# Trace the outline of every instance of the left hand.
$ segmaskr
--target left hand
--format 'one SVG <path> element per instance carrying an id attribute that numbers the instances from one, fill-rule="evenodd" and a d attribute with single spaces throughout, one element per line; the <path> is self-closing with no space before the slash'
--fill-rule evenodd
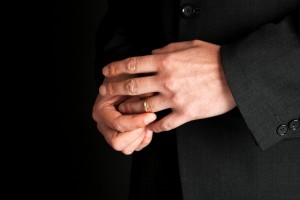
<path id="1" fill-rule="evenodd" d="M 104 96 L 115 95 L 130 95 L 134 96 L 149 93 L 156 93 L 156 95 L 147 98 L 147 103 L 152 112 L 156 112 L 170 108 L 173 109 L 171 113 L 160 120 L 148 125 L 148 128 L 154 132 L 168 131 L 177 127 L 189 121 L 211 117 L 226 113 L 235 107 L 236 105 L 225 77 L 222 66 L 220 56 L 220 46 L 199 40 L 191 41 L 172 43 L 160 49 L 153 50 L 152 55 L 128 58 L 124 60 L 113 62 L 103 68 L 103 74 L 107 77 L 113 77 L 125 74 L 137 74 L 152 73 L 152 75 L 138 78 L 133 78 L 117 82 L 105 83 L 100 87 L 100 94 Z M 136 102 L 127 102 L 119 105 L 119 110 L 124 113 L 144 113 L 144 101 L 138 101 Z"/>
<path id="2" fill-rule="evenodd" d="M 114 95 L 107 96 L 103 96 L 99 94 L 97 97 L 93 107 L 92 117 L 97 124 L 97 127 L 99 131 L 104 137 L 108 144 L 114 149 L 122 152 L 127 155 L 131 154 L 135 151 L 139 151 L 149 145 L 152 139 L 153 131 L 152 131 L 145 127 L 156 119 L 156 115 L 152 113 L 130 114 L 130 115 L 122 113 L 118 110 L 118 105 L 123 102 L 134 102 L 139 101 L 147 95 L 132 96 L 134 97 L 126 96 Z M 104 83 L 106 83 L 125 80 L 129 78 L 134 78 L 134 75 L 124 75 L 120 76 L 106 78 L 104 79 Z"/>

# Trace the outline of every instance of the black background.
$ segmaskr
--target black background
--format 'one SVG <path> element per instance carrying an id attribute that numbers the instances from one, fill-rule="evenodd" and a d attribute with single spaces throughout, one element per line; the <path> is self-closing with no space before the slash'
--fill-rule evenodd
<path id="1" fill-rule="evenodd" d="M 100 21 L 107 9 L 107 2 L 103 0 L 92 0 L 88 1 L 80 0 L 75 0 L 71 2 L 60 1 L 56 3 L 53 9 L 53 23 L 52 27 L 53 33 L 52 50 L 55 58 L 56 72 L 56 80 L 59 93 L 59 103 L 58 107 L 60 128 L 61 132 L 67 136 L 67 140 L 63 144 L 66 149 L 65 153 L 61 153 L 63 159 L 63 163 L 67 163 L 67 166 L 58 165 L 64 173 L 59 181 L 62 187 L 61 189 L 66 193 L 66 197 L 76 197 L 76 199 L 119 200 L 127 199 L 131 157 L 122 154 L 111 149 L 97 130 L 96 125 L 91 116 L 92 112 L 92 107 L 98 91 L 95 84 L 94 75 L 95 46 L 94 45 L 96 33 Z"/>

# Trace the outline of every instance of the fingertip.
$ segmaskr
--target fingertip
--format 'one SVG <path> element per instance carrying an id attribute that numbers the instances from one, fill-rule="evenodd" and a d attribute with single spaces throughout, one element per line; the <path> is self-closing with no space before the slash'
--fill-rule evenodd
<path id="1" fill-rule="evenodd" d="M 108 75 L 109 77 L 109 70 L 107 66 L 105 66 L 102 70 L 102 74 L 107 77 Z"/>
<path id="2" fill-rule="evenodd" d="M 156 121 L 156 117 L 157 118 L 155 113 L 147 113 L 147 115 L 145 119 L 144 120 L 145 124 L 148 124 L 154 121 L 155 119 Z"/>
<path id="3" fill-rule="evenodd" d="M 150 117 L 151 116 L 152 121 L 156 120 L 157 119 L 157 115 L 154 113 L 148 113 Z"/>
<path id="4" fill-rule="evenodd" d="M 126 112 L 125 111 L 125 107 L 123 103 L 121 103 L 118 107 L 118 111 L 122 113 Z"/>
<path id="5" fill-rule="evenodd" d="M 159 49 L 154 49 L 150 52 L 153 54 L 157 54 L 159 51 Z"/>
<path id="6" fill-rule="evenodd" d="M 105 86 L 101 85 L 99 89 L 99 93 L 103 96 L 106 94 L 106 90 Z"/>

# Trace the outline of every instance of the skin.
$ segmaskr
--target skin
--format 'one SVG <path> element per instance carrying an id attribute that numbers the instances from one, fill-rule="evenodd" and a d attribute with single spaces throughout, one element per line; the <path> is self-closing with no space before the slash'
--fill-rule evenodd
<path id="1" fill-rule="evenodd" d="M 236 105 L 225 77 L 220 57 L 220 46 L 202 41 L 198 40 L 173 43 L 159 49 L 153 50 L 151 55 L 128 58 L 124 60 L 113 62 L 103 68 L 103 75 L 109 78 L 118 78 L 114 81 L 107 81 L 102 84 L 99 89 L 99 95 L 94 106 L 93 115 L 99 130 L 110 144 L 114 147 L 113 138 L 121 134 L 119 141 L 122 141 L 122 148 L 117 148 L 126 152 L 132 152 L 135 150 L 140 150 L 145 147 L 150 143 L 151 139 L 147 140 L 147 133 L 167 131 L 175 128 L 189 121 L 211 117 L 223 114 L 233 109 Z M 154 113 L 169 108 L 173 111 L 161 120 L 155 121 Z M 144 106 L 144 98 L 147 97 L 147 102 L 153 113 L 145 113 Z M 140 123 L 136 118 L 143 120 L 153 115 L 149 123 Z M 126 120 L 126 129 L 120 130 L 116 134 L 116 127 L 122 127 Z M 114 117 L 118 112 L 119 122 L 113 122 Z M 136 76 L 146 73 L 149 75 L 141 77 Z M 110 109 L 104 109 L 103 104 Z M 137 116 L 133 121 L 132 116 Z M 127 78 L 117 79 L 123 76 Z M 109 129 L 102 127 L 109 127 Z"/>
<path id="2" fill-rule="evenodd" d="M 138 151 L 142 149 L 148 145 L 152 141 L 153 132 L 145 127 L 156 119 L 156 115 L 153 113 L 129 114 L 125 115 L 119 112 L 116 108 L 121 102 L 129 102 L 138 101 L 146 95 L 138 97 L 121 96 L 119 95 L 101 96 L 100 93 L 97 97 L 93 107 L 93 111 L 92 116 L 97 124 L 97 129 L 101 132 L 105 139 L 112 148 L 125 154 L 128 155 L 132 154 L 134 151 Z M 105 78 L 104 83 L 112 82 L 127 79 L 134 76 L 130 76 L 120 76 L 113 78 Z"/>

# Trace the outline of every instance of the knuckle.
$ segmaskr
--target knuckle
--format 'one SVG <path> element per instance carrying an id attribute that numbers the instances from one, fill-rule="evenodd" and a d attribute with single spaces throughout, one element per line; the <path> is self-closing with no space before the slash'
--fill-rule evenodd
<path id="1" fill-rule="evenodd" d="M 178 58 L 175 57 L 177 57 L 176 53 L 172 53 L 170 54 L 166 54 L 162 56 L 160 56 L 160 63 L 159 70 L 166 72 L 164 73 L 167 74 L 172 74 L 174 71 L 174 65 L 176 65 L 177 61 Z"/>
<path id="2" fill-rule="evenodd" d="M 170 63 L 172 63 L 173 58 L 172 54 L 167 54 L 163 56 L 162 55 L 161 62 L 161 66 L 162 66 L 167 69 L 168 67 L 169 65 L 170 67 Z"/>
<path id="3" fill-rule="evenodd" d="M 131 73 L 135 72 L 137 69 L 138 64 L 137 63 L 137 58 L 135 57 L 130 57 L 132 58 L 127 58 L 125 61 L 125 67 L 128 72 Z"/>
<path id="4" fill-rule="evenodd" d="M 108 94 L 113 95 L 115 92 L 114 88 L 112 83 L 107 83 L 106 87 L 108 91 Z"/>
<path id="5" fill-rule="evenodd" d="M 138 87 L 136 81 L 133 79 L 128 79 L 130 80 L 126 80 L 124 86 L 125 91 L 129 92 L 129 94 L 133 95 L 137 94 Z"/>
<path id="6" fill-rule="evenodd" d="M 132 111 L 131 107 L 129 103 L 124 103 L 124 111 L 128 113 L 132 113 Z"/>
<path id="7" fill-rule="evenodd" d="M 170 43 L 164 47 L 169 50 L 173 50 L 175 46 L 175 43 Z"/>
<path id="8" fill-rule="evenodd" d="M 118 120 L 114 121 L 112 125 L 115 130 L 119 132 L 124 132 L 124 130 L 122 126 L 120 124 Z"/>
<path id="9" fill-rule="evenodd" d="M 200 44 L 200 41 L 198 40 L 192 40 L 191 43 L 192 46 L 196 46 Z"/>
<path id="10" fill-rule="evenodd" d="M 103 106 L 100 104 L 96 104 L 98 105 L 94 105 L 92 109 L 92 118 L 95 122 L 99 122 L 100 118 L 101 120 Z"/>
<path id="11" fill-rule="evenodd" d="M 170 78 L 165 78 L 163 81 L 163 87 L 168 90 L 174 90 L 175 88 L 176 81 L 174 79 Z"/>
<path id="12" fill-rule="evenodd" d="M 92 119 L 97 122 L 98 121 L 98 117 L 97 110 L 98 110 L 96 106 L 94 104 L 92 111 Z"/>
<path id="13" fill-rule="evenodd" d="M 95 110 L 93 109 L 92 115 L 92 119 L 96 122 L 98 121 L 98 116 Z"/>
<path id="14" fill-rule="evenodd" d="M 116 73 L 116 67 L 114 62 L 110 63 L 107 67 L 108 67 L 108 71 L 110 75 L 115 75 Z"/>
<path id="15" fill-rule="evenodd" d="M 176 94 L 174 94 L 171 98 L 171 102 L 177 107 L 182 107 L 182 106 L 186 105 L 185 100 L 185 99 Z"/>
<path id="16" fill-rule="evenodd" d="M 182 114 L 183 116 L 188 118 L 189 119 L 194 119 L 195 118 L 197 113 L 190 107 L 189 108 L 185 108 Z"/>
<path id="17" fill-rule="evenodd" d="M 171 122 L 165 122 L 161 123 L 160 127 L 162 131 L 168 131 L 172 129 L 172 125 Z"/>
<path id="18" fill-rule="evenodd" d="M 119 138 L 116 136 L 112 138 L 111 141 L 111 145 L 114 150 L 118 151 L 122 151 L 123 149 L 123 145 Z"/>

